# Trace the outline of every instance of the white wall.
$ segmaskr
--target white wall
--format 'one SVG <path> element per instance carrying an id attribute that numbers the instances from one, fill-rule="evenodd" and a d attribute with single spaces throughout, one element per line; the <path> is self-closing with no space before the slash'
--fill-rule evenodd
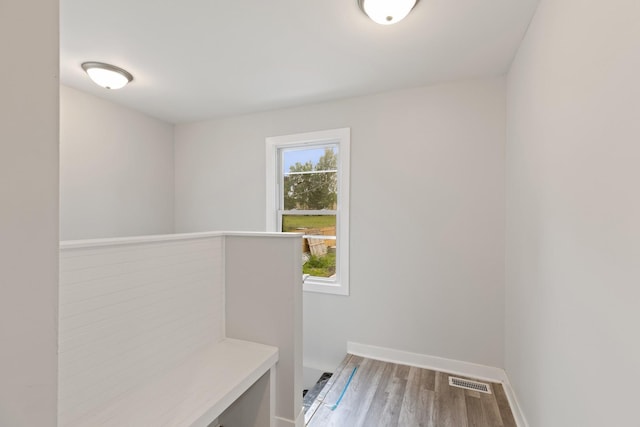
<path id="1" fill-rule="evenodd" d="M 505 91 L 503 79 L 489 79 L 408 90 L 297 108 L 175 126 L 176 232 L 218 229 L 265 230 L 265 137 L 343 127 L 351 127 L 351 296 L 345 297 L 308 293 L 304 295 L 304 343 L 305 365 L 331 369 L 345 356 L 347 340 L 501 367 L 503 362 L 504 296 L 504 185 Z"/>
<path id="2" fill-rule="evenodd" d="M 0 94 L 0 427 L 54 427 L 56 422 L 57 360 L 58 206 L 58 1 L 43 1 L 1 0 L 0 5 L 0 51 L 2 55 Z"/>
<path id="3" fill-rule="evenodd" d="M 60 135 L 60 195 L 61 239 L 65 240 L 169 233 L 173 232 L 173 125 L 65 86 L 61 86 Z"/>
<path id="4" fill-rule="evenodd" d="M 637 401 L 640 378 L 640 191 L 640 24 L 640 3 L 636 0 L 543 0 L 508 77 L 507 204 L 507 301 L 506 368 L 531 426 L 638 426 Z"/>

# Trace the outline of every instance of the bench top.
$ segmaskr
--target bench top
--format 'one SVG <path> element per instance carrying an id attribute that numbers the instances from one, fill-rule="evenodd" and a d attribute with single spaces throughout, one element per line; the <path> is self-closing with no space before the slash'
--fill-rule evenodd
<path id="1" fill-rule="evenodd" d="M 179 365 L 161 374 L 103 406 L 77 419 L 60 426 L 65 427 L 206 427 L 278 361 L 278 348 L 239 340 L 226 339 L 220 342 L 207 346 L 194 353 Z"/>

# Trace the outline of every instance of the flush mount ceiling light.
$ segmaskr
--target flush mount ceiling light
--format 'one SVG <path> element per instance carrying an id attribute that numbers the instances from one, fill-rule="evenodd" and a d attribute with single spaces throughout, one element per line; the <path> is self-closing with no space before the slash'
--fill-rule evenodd
<path id="1" fill-rule="evenodd" d="M 405 18 L 411 11 L 419 0 L 358 0 L 358 4 L 365 14 L 376 23 L 384 25 L 389 25 L 394 24 Z"/>
<path id="2" fill-rule="evenodd" d="M 81 66 L 93 81 L 98 85 L 108 89 L 119 89 L 123 87 L 133 80 L 133 76 L 125 70 L 109 64 L 97 62 L 84 62 Z"/>

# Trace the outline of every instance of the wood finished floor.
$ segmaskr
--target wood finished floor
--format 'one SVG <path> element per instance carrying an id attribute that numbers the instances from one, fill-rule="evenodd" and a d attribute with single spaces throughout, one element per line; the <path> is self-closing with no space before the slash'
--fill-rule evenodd
<path id="1" fill-rule="evenodd" d="M 501 384 L 491 383 L 492 395 L 449 386 L 449 374 L 419 368 L 367 359 L 351 355 L 347 356 L 305 415 L 305 425 L 311 427 L 517 427 Z M 331 407 L 338 400 L 355 366 L 357 369 L 339 405 L 334 411 Z"/>

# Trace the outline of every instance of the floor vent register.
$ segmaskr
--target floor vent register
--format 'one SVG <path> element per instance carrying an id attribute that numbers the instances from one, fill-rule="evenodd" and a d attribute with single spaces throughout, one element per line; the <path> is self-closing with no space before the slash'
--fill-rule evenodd
<path id="1" fill-rule="evenodd" d="M 464 389 L 476 391 L 484 393 L 491 394 L 491 390 L 489 384 L 474 381 L 450 376 L 449 379 L 449 385 L 455 387 L 463 388 Z"/>

